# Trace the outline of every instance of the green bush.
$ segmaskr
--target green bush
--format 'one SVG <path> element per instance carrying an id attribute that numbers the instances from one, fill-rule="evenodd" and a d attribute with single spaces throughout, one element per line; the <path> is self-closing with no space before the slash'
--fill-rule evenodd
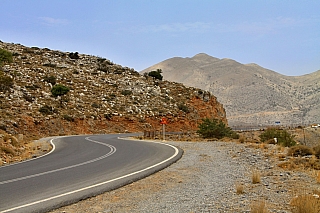
<path id="1" fill-rule="evenodd" d="M 212 119 L 206 118 L 202 120 L 202 122 L 198 127 L 197 133 L 198 133 L 204 138 L 215 138 L 220 139 L 224 137 L 238 138 L 239 137 L 238 134 L 231 130 L 231 128 L 227 127 L 222 121 L 217 119 Z"/>
<path id="2" fill-rule="evenodd" d="M 0 66 L 4 65 L 2 64 L 6 62 L 10 63 L 14 60 L 13 59 L 12 53 L 4 49 L 1 49 L 0 47 Z"/>
<path id="3" fill-rule="evenodd" d="M 259 136 L 262 142 L 268 141 L 271 139 L 277 138 L 277 143 L 285 147 L 290 147 L 296 145 L 296 143 L 294 140 L 294 135 L 292 135 L 285 130 L 283 130 L 275 128 L 268 128 L 266 131 Z"/>
<path id="4" fill-rule="evenodd" d="M 56 84 L 56 85 L 52 87 L 51 92 L 54 97 L 62 96 L 68 93 L 70 90 L 69 88 L 65 86 L 60 84 Z"/>
<path id="5" fill-rule="evenodd" d="M 4 92 L 9 91 L 9 89 L 13 87 L 14 83 L 12 78 L 8 76 L 6 76 L 1 70 L 0 73 L 0 92 Z"/>
<path id="6" fill-rule="evenodd" d="M 152 71 L 148 73 L 148 76 L 150 76 L 156 79 L 161 80 L 163 79 L 163 76 L 161 75 L 162 71 L 161 69 L 157 69 L 156 71 Z"/>

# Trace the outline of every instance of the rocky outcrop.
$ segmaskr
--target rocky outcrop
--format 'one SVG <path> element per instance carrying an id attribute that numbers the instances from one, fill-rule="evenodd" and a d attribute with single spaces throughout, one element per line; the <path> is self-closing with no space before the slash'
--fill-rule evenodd
<path id="1" fill-rule="evenodd" d="M 187 130 L 194 130 L 203 117 L 213 117 L 227 122 L 224 108 L 213 95 L 206 91 L 191 87 L 187 87 L 181 84 L 167 81 L 161 81 L 141 75 L 133 69 L 116 64 L 105 58 L 77 53 L 62 52 L 46 48 L 28 47 L 18 44 L 0 42 L 0 48 L 5 49 L 13 53 L 13 62 L 5 64 L 1 69 L 4 76 L 10 76 L 14 82 L 10 89 L 0 92 L 0 104 L 1 112 L 0 129 L 12 134 L 32 135 L 39 137 L 51 135 L 79 134 L 142 131 L 146 130 L 161 129 L 159 122 L 162 117 L 167 117 L 169 121 L 167 127 L 168 131 Z M 51 89 L 56 84 L 61 84 L 71 89 L 67 94 L 56 97 L 52 96 Z"/>

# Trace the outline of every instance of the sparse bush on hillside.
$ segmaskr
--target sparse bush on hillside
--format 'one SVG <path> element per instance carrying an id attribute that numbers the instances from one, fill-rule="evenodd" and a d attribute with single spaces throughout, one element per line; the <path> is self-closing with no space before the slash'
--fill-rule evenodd
<path id="1" fill-rule="evenodd" d="M 127 96 L 127 95 L 131 95 L 134 93 L 130 90 L 125 90 L 121 91 L 121 94 Z"/>
<path id="2" fill-rule="evenodd" d="M 31 85 L 26 85 L 25 87 L 28 89 L 33 90 L 37 90 L 38 88 L 42 88 L 41 87 L 35 84 Z"/>
<path id="3" fill-rule="evenodd" d="M 296 143 L 294 140 L 294 135 L 292 135 L 285 130 L 283 130 L 275 128 L 268 128 L 266 131 L 259 136 L 262 142 L 268 141 L 268 140 L 272 139 L 277 138 L 277 143 L 282 146 L 286 147 L 290 147 L 295 145 Z"/>
<path id="4" fill-rule="evenodd" d="M 107 120 L 111 120 L 112 116 L 112 114 L 104 114 L 104 116 Z"/>
<path id="5" fill-rule="evenodd" d="M 73 53 L 72 51 L 71 54 L 70 52 L 68 56 L 72 59 L 79 59 L 79 57 L 78 52 Z"/>
<path id="6" fill-rule="evenodd" d="M 227 127 L 222 121 L 217 119 L 212 119 L 207 118 L 203 119 L 201 124 L 198 127 L 197 133 L 198 133 L 204 138 L 215 138 L 220 139 L 224 137 L 228 137 L 237 138 L 237 135 L 239 135 L 230 129 L 232 128 Z"/>
<path id="7" fill-rule="evenodd" d="M 91 104 L 91 107 L 96 108 L 100 108 L 101 106 L 101 105 L 95 102 Z"/>
<path id="8" fill-rule="evenodd" d="M 62 116 L 64 120 L 71 121 L 69 122 L 74 122 L 75 119 L 71 116 L 69 115 L 67 115 L 66 114 Z"/>
<path id="9" fill-rule="evenodd" d="M 27 101 L 31 103 L 34 101 L 35 97 L 31 95 L 25 94 L 23 94 L 23 98 Z"/>
<path id="10" fill-rule="evenodd" d="M 57 66 L 56 64 L 52 63 L 48 62 L 50 63 L 44 63 L 43 66 L 54 68 L 58 67 Z"/>
<path id="11" fill-rule="evenodd" d="M 108 73 L 110 72 L 110 65 L 113 65 L 113 63 L 108 60 L 104 58 L 99 58 L 97 59 L 98 61 L 98 70 L 103 72 Z"/>
<path id="12" fill-rule="evenodd" d="M 41 107 L 40 106 L 39 112 L 40 112 L 45 115 L 49 115 L 53 114 L 57 112 L 57 110 L 50 106 L 46 105 L 45 105 Z"/>
<path id="13" fill-rule="evenodd" d="M 70 90 L 69 88 L 65 86 L 60 84 L 56 84 L 56 85 L 52 87 L 51 92 L 54 97 L 62 96 L 68 93 Z"/>
<path id="14" fill-rule="evenodd" d="M 162 71 L 161 69 L 157 69 L 156 71 L 152 71 L 148 73 L 148 76 L 150 76 L 156 79 L 161 80 L 163 79 L 163 76 L 161 75 Z"/>
<path id="15" fill-rule="evenodd" d="M 56 77 L 51 75 L 52 76 L 45 76 L 43 80 L 48 83 L 51 83 L 51 85 L 55 85 L 56 83 Z"/>
<path id="16" fill-rule="evenodd" d="M 9 91 L 9 89 L 13 87 L 14 83 L 12 78 L 8 76 L 6 76 L 1 70 L 0 73 L 0 92 L 5 92 Z"/>
<path id="17" fill-rule="evenodd" d="M 1 49 L 0 47 L 0 66 L 2 66 L 4 62 L 5 63 L 10 63 L 14 60 L 13 59 L 12 53 L 4 49 Z"/>
<path id="18" fill-rule="evenodd" d="M 186 113 L 189 113 L 190 111 L 188 107 L 184 104 L 182 104 L 182 103 L 178 105 L 178 109 Z"/>

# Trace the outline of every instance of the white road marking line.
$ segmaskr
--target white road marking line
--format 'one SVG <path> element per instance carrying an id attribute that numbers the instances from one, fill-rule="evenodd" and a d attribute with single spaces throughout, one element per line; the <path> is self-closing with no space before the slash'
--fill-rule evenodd
<path id="1" fill-rule="evenodd" d="M 115 153 L 116 152 L 116 148 L 114 146 L 93 140 L 88 137 L 86 137 L 85 140 L 86 140 L 103 145 L 108 147 L 111 149 L 110 152 L 100 157 L 78 164 L 70 166 L 44 172 L 36 174 L 18 178 L 13 179 L 0 182 L 0 185 L 14 182 L 27 179 L 44 175 L 52 173 L 69 169 L 77 167 L 91 163 L 105 158 Z M 51 143 L 53 144 L 52 140 L 54 140 L 55 139 L 51 139 Z"/>
<path id="2" fill-rule="evenodd" d="M 86 190 L 96 187 L 113 182 L 130 176 L 140 173 L 153 168 L 162 164 L 172 159 L 176 156 L 178 155 L 179 151 L 177 148 L 172 145 L 158 142 L 150 142 L 153 143 L 157 143 L 169 146 L 175 150 L 175 153 L 169 158 L 165 160 L 154 165 L 150 166 L 146 168 L 129 174 L 110 180 L 96 184 L 86 187 L 76 190 L 65 193 L 51 197 L 41 200 L 27 204 L 16 207 L 2 211 L 1 213 L 4 213 L 27 207 L 41 203 L 55 199 L 72 194 Z"/>

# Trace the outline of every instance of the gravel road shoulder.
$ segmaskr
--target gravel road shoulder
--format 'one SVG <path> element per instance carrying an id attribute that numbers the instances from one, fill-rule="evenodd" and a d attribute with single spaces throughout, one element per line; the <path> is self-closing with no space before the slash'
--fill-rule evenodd
<path id="1" fill-rule="evenodd" d="M 165 169 L 141 180 L 112 191 L 51 211 L 51 213 L 102 212 L 100 213 L 119 212 L 231 212 L 250 212 L 251 205 L 258 202 L 265 202 L 269 212 L 290 212 L 290 200 L 300 192 L 312 192 L 312 190 L 319 190 L 319 186 L 311 175 L 301 171 L 288 171 L 277 167 L 279 160 L 276 156 L 282 152 L 272 144 L 262 148 L 254 144 L 243 144 L 231 142 L 166 142 L 184 149 L 184 156 L 177 162 Z M 252 172 L 257 170 L 261 178 L 260 183 L 252 184 Z M 239 186 L 243 186 L 243 193 L 236 193 Z"/>

